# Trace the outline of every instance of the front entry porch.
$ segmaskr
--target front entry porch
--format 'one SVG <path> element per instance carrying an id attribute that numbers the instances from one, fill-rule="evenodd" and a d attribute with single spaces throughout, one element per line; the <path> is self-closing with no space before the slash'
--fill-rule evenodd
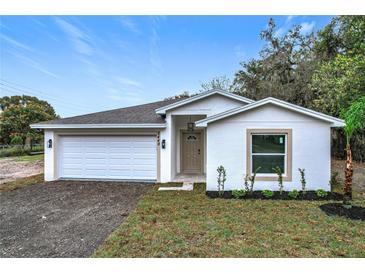
<path id="1" fill-rule="evenodd" d="M 172 115 L 172 130 L 173 132 L 171 141 L 172 143 L 172 152 L 171 173 L 170 181 L 174 182 L 193 183 L 206 182 L 206 137 L 205 130 L 195 128 L 194 123 L 196 121 L 205 118 L 205 115 Z"/>

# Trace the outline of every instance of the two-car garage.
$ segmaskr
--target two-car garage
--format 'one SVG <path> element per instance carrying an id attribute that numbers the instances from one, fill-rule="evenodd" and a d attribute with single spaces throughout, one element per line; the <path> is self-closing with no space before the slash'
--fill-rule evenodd
<path id="1" fill-rule="evenodd" d="M 65 136 L 61 135 L 58 139 L 57 167 L 58 171 L 58 177 L 65 179 L 102 179 L 155 181 L 157 177 L 157 151 L 156 136 L 146 136 L 142 135 L 138 136 Z"/>
<path id="2" fill-rule="evenodd" d="M 120 108 L 48 121 L 32 124 L 32 128 L 44 131 L 44 175 L 45 181 L 53 181 L 61 179 L 111 180 L 153 182 L 160 181 L 161 174 L 159 164 L 162 145 L 158 139 L 161 131 L 167 128 L 165 116 L 156 113 L 156 109 L 175 103 L 182 99 L 172 99 L 128 107 Z"/>

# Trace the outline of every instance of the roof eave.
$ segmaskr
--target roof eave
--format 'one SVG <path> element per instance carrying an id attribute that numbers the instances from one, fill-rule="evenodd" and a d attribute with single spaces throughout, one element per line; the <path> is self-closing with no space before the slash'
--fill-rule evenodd
<path id="1" fill-rule="evenodd" d="M 207 127 L 208 123 L 210 123 L 245 111 L 256 108 L 263 105 L 271 103 L 280 106 L 284 108 L 293 110 L 294 111 L 311 117 L 320 120 L 330 123 L 332 127 L 341 127 L 345 126 L 344 120 L 330 116 L 308 109 L 274 98 L 269 97 L 248 105 L 217 114 L 198 121 L 195 123 L 197 127 Z"/>
<path id="2" fill-rule="evenodd" d="M 345 122 L 335 122 L 331 124 L 331 127 L 344 127 L 346 125 Z"/>
<path id="3" fill-rule="evenodd" d="M 31 128 L 38 129 L 119 129 L 123 128 L 127 129 L 129 128 L 133 129 L 140 128 L 146 129 L 151 128 L 166 128 L 166 124 L 159 124 L 153 123 L 155 124 L 34 124 L 30 125 Z"/>

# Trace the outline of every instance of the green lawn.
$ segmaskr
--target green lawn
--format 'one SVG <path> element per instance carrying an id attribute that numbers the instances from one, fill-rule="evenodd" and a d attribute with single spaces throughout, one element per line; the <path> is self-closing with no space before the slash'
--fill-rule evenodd
<path id="1" fill-rule="evenodd" d="M 102 246 L 94 253 L 93 257 L 365 257 L 365 222 L 351 220 L 340 217 L 328 217 L 317 207 L 326 202 L 290 201 L 246 200 L 234 200 L 212 199 L 205 196 L 205 185 L 201 184 L 193 192 L 175 191 L 157 192 L 158 185 L 140 201 L 137 208 L 117 230 L 113 232 Z M 365 206 L 365 196 L 358 195 L 355 199 L 355 204 Z"/>
<path id="2" fill-rule="evenodd" d="M 14 157 L 12 158 L 16 161 L 22 161 L 31 162 L 39 160 L 43 160 L 44 158 L 44 154 L 38 154 L 36 155 L 26 155 Z"/>

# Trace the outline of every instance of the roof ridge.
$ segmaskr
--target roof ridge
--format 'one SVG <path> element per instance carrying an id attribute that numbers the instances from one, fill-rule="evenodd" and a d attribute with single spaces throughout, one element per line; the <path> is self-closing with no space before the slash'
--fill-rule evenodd
<path id="1" fill-rule="evenodd" d="M 65 117 L 48 121 L 46 122 L 49 122 L 57 120 L 61 120 L 65 119 L 81 117 L 89 115 L 99 114 L 111 112 L 120 110 L 125 109 L 140 107 L 156 104 L 164 102 L 173 102 L 178 101 L 184 99 L 182 98 L 175 98 L 177 99 L 162 100 L 148 103 L 136 105 L 124 107 L 112 109 L 100 111 L 83 114 L 73 116 Z"/>
<path id="2" fill-rule="evenodd" d="M 181 98 L 170 99 L 157 101 L 143 104 L 119 108 L 84 114 L 62 118 L 41 122 L 34 124 L 34 126 L 38 125 L 57 124 L 145 124 L 143 123 L 152 124 L 164 124 L 165 122 L 164 118 L 156 113 L 155 109 L 164 105 L 170 104 L 177 101 L 182 100 Z"/>
<path id="3" fill-rule="evenodd" d="M 214 89 L 208 90 L 197 94 L 186 99 L 162 106 L 161 107 L 156 109 L 156 113 L 161 114 L 165 114 L 167 110 L 168 110 L 196 101 L 212 95 L 218 94 L 224 96 L 235 99 L 248 104 L 255 102 L 254 100 L 245 97 L 223 89 L 216 88 Z"/>

